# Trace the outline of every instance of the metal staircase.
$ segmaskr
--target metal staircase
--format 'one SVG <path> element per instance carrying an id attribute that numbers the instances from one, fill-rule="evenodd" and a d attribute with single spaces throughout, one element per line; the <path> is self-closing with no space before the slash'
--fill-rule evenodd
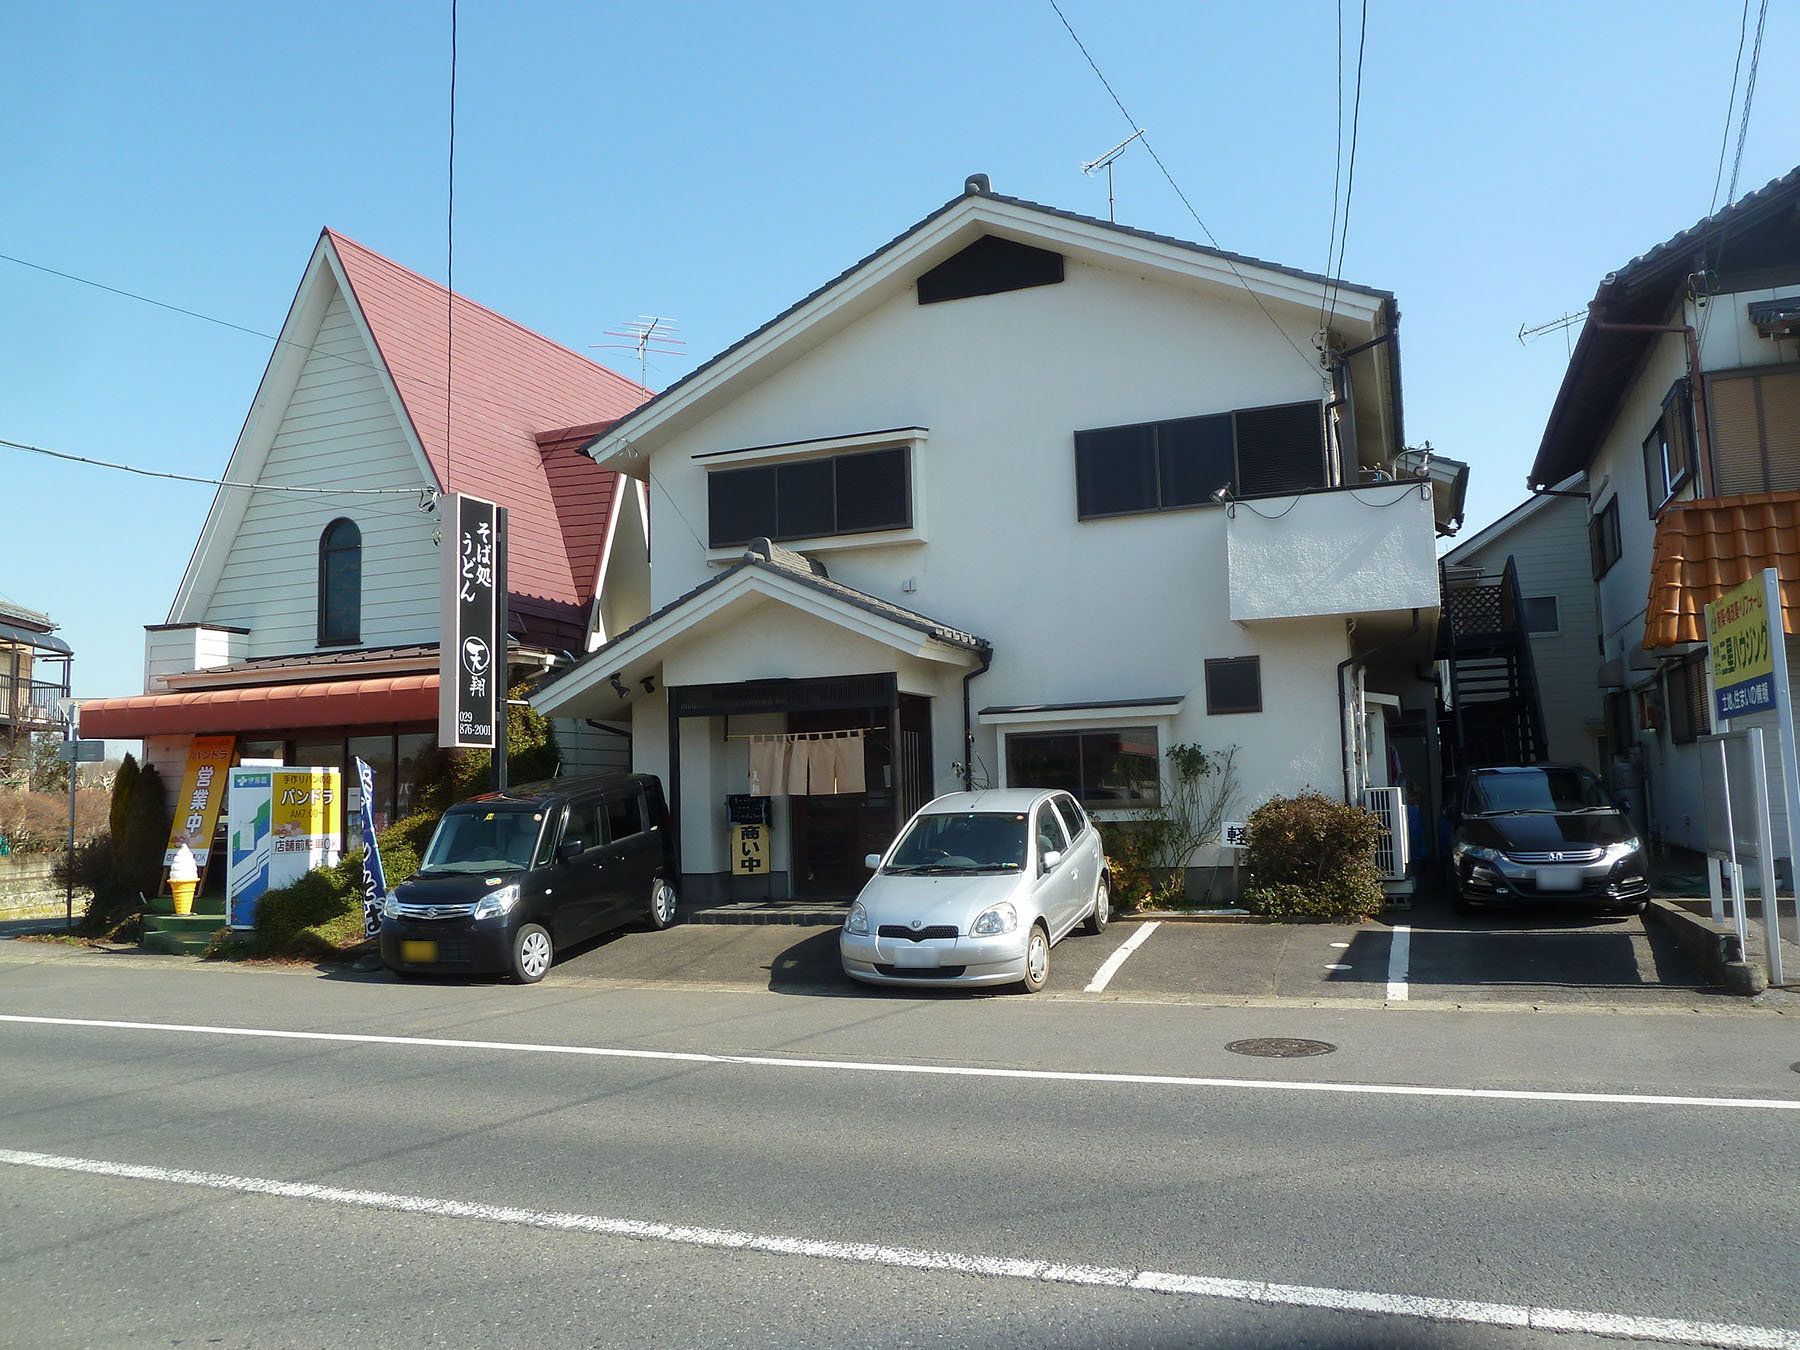
<path id="1" fill-rule="evenodd" d="M 1548 750 L 1529 635 L 1523 621 L 1515 561 L 1509 556 L 1499 580 L 1453 575 L 1440 563 L 1441 614 L 1438 657 L 1448 668 L 1438 713 L 1445 781 L 1453 783 L 1462 770 L 1470 766 L 1526 764 L 1544 761 Z"/>

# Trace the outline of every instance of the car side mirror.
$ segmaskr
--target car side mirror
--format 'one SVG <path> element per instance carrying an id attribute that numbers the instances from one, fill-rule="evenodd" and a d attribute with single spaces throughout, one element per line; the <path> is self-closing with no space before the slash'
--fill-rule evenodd
<path id="1" fill-rule="evenodd" d="M 556 853 L 557 860 L 562 863 L 569 863 L 578 857 L 584 850 L 583 842 L 579 840 L 565 840 L 557 846 Z"/>
<path id="2" fill-rule="evenodd" d="M 878 870 L 881 864 L 882 859 L 882 855 L 878 853 L 871 853 L 866 855 L 864 861 L 865 867 L 871 870 Z"/>
<path id="3" fill-rule="evenodd" d="M 1043 854 L 1041 861 L 1041 872 L 1047 872 L 1057 866 L 1065 855 L 1060 851 L 1052 850 Z"/>

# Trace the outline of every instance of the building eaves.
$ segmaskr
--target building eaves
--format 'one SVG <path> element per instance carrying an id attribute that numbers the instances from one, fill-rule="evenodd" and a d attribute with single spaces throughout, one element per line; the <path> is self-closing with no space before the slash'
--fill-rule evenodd
<path id="1" fill-rule="evenodd" d="M 1587 469 L 1656 334 L 1608 330 L 1591 323 L 1584 325 L 1550 413 L 1529 478 L 1531 485 L 1542 486 Z M 1601 280 L 1589 309 L 1603 318 L 1620 323 L 1658 323 L 1665 322 L 1695 265 L 1695 252 L 1714 228 L 1741 242 L 1749 231 L 1776 223 L 1800 201 L 1800 168 L 1796 168 L 1637 256 Z"/>
<path id="2" fill-rule="evenodd" d="M 629 429 L 634 422 L 741 349 L 750 344 L 967 200 L 971 194 L 963 193 L 950 200 L 683 376 L 591 438 L 584 449 L 590 453 L 601 436 L 611 437 Z M 1247 266 L 1378 299 L 1392 306 L 1393 293 L 1190 241 L 987 190 L 980 197 L 1127 237 L 1170 246 L 1237 266 Z M 1398 362 L 1393 363 L 1397 380 Z"/>

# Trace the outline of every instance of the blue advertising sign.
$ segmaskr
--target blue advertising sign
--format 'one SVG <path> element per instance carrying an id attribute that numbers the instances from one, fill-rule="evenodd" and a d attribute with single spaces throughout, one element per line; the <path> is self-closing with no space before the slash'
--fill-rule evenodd
<path id="1" fill-rule="evenodd" d="M 361 824 L 364 849 L 362 867 L 362 881 L 365 937 L 374 937 L 380 934 L 381 908 L 387 892 L 387 885 L 379 853 L 373 811 L 373 775 L 369 765 L 358 756 L 353 762 L 358 779 L 361 808 Z"/>

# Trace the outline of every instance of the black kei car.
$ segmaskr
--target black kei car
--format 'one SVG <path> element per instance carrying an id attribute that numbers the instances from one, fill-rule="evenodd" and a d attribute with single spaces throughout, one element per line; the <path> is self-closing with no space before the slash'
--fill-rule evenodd
<path id="1" fill-rule="evenodd" d="M 391 891 L 382 909 L 380 948 L 384 963 L 402 977 L 430 973 L 505 973 L 522 984 L 540 981 L 560 950 L 637 919 L 663 929 L 675 922 L 677 900 L 668 814 L 659 779 L 639 774 L 552 780 L 481 795 L 456 804 L 443 816 L 421 861 L 420 870 Z"/>
<path id="2" fill-rule="evenodd" d="M 1591 771 L 1579 765 L 1541 764 L 1471 769 L 1464 773 L 1449 810 L 1453 830 L 1446 879 L 1452 897 L 1461 908 L 1542 902 L 1573 903 L 1635 913 L 1644 910 L 1650 891 L 1644 850 L 1624 812 Z"/>

